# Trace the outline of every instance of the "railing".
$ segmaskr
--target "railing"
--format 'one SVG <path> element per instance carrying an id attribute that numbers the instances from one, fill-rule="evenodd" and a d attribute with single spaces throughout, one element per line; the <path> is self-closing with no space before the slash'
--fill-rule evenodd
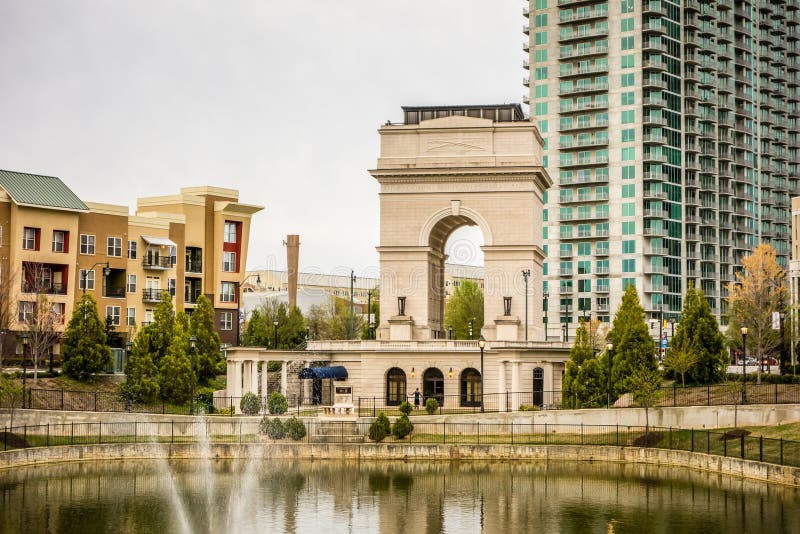
<path id="1" fill-rule="evenodd" d="M 145 256 L 142 261 L 143 268 L 166 269 L 172 269 L 174 265 L 173 259 L 169 256 Z"/>
<path id="2" fill-rule="evenodd" d="M 124 298 L 126 293 L 126 287 L 120 287 L 118 288 L 106 288 L 103 296 L 107 298 Z"/>
<path id="3" fill-rule="evenodd" d="M 67 288 L 66 284 L 58 283 L 49 283 L 23 282 L 21 290 L 24 293 L 38 293 L 60 295 L 67 295 Z"/>
<path id="4" fill-rule="evenodd" d="M 185 263 L 185 273 L 202 273 L 202 260 L 197 260 L 193 261 L 187 259 Z"/>
<path id="5" fill-rule="evenodd" d="M 769 438 L 737 432 L 617 425 L 501 423 L 440 423 L 414 422 L 411 434 L 401 440 L 388 436 L 384 442 L 404 444 L 547 445 L 640 447 L 685 451 L 789 466 L 800 467 L 800 441 Z M 137 421 L 113 423 L 58 423 L 6 427 L 2 433 L 2 451 L 35 447 L 139 443 L 185 444 L 200 443 L 264 443 L 268 438 L 259 432 L 259 420 L 205 418 L 205 420 L 149 422 Z M 297 442 L 307 443 L 367 443 L 370 422 L 358 422 L 305 420 L 306 435 Z"/>
<path id="6" fill-rule="evenodd" d="M 144 301 L 155 302 L 160 302 L 162 297 L 162 293 L 166 290 L 156 288 L 156 289 L 151 288 L 147 288 L 142 290 L 142 298 Z"/>

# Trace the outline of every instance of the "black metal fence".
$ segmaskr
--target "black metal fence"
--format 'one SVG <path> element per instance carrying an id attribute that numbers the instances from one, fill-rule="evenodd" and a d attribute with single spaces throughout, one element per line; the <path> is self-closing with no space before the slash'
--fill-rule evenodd
<path id="1" fill-rule="evenodd" d="M 216 397 L 212 400 L 199 398 L 195 404 L 143 403 L 133 402 L 120 393 L 92 391 L 57 390 L 26 388 L 22 401 L 17 407 L 46 410 L 147 413 L 185 415 L 223 411 L 231 413 L 238 412 L 242 397 Z M 712 406 L 743 404 L 800 404 L 800 384 L 746 383 L 743 392 L 741 383 L 685 387 L 674 386 L 662 388 L 656 406 L 663 407 Z M 607 399 L 604 395 L 591 402 L 582 403 L 577 399 L 563 398 L 561 391 L 528 392 L 487 393 L 484 397 L 483 412 L 494 412 L 543 409 L 563 409 L 605 407 Z M 435 414 L 454 414 L 481 412 L 481 395 L 436 395 L 438 406 Z M 390 402 L 384 397 L 358 397 L 355 404 L 359 416 L 374 416 L 381 411 L 389 415 L 399 415 L 398 402 Z M 289 410 L 297 415 L 316 413 L 320 407 L 318 399 L 305 398 L 295 395 L 287 395 Z M 419 407 L 414 407 L 414 397 L 409 395 L 407 399 L 414 409 L 411 415 L 426 415 L 425 398 L 421 396 Z M 264 396 L 260 398 L 260 413 L 265 413 L 268 397 Z M 627 403 L 620 401 L 611 407 L 628 407 Z M 0 407 L 9 407 L 7 402 Z"/>
<path id="2" fill-rule="evenodd" d="M 222 412 L 231 416 L 237 412 L 241 413 L 240 409 L 242 397 L 219 396 L 212 399 L 199 396 L 194 403 L 177 405 L 164 402 L 150 403 L 140 403 L 131 401 L 126 395 L 119 393 L 95 391 L 51 390 L 46 389 L 26 388 L 20 404 L 16 407 L 20 408 L 46 410 L 104 412 L 117 412 L 186 415 Z M 300 397 L 296 395 L 287 395 L 288 411 L 301 415 L 314 414 L 318 408 L 313 403 L 313 399 Z M 266 413 L 268 396 L 261 396 L 259 400 L 259 413 Z M 9 408 L 6 402 L 2 407 Z"/>
<path id="3" fill-rule="evenodd" d="M 737 432 L 613 425 L 482 423 L 420 423 L 414 423 L 412 433 L 403 439 L 387 438 L 388 443 L 483 445 L 566 445 L 642 447 L 688 451 L 796 467 L 800 467 L 800 442 L 749 435 Z M 105 423 L 72 423 L 18 426 L 4 429 L 1 441 L 3 451 L 22 448 L 70 445 L 125 443 L 229 443 L 294 442 L 290 439 L 272 440 L 261 434 L 259 421 L 223 418 L 206 418 L 188 421 Z M 306 420 L 306 435 L 296 442 L 311 443 L 368 443 L 369 422 Z"/>

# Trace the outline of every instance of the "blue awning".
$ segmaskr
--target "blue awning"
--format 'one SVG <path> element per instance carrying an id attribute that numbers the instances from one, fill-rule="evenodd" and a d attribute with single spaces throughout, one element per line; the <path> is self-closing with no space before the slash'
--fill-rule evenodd
<path id="1" fill-rule="evenodd" d="M 349 376 L 346 368 L 342 366 L 334 366 L 332 367 L 323 367 L 305 368 L 300 371 L 299 376 L 300 379 L 345 379 Z"/>

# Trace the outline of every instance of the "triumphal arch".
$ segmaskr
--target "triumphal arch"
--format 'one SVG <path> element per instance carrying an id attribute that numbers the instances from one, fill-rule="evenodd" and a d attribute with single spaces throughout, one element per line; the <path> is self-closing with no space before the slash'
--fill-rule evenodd
<path id="1" fill-rule="evenodd" d="M 399 341 L 445 339 L 447 330 L 444 320 L 444 246 L 451 233 L 462 226 L 477 226 L 484 237 L 484 337 L 488 340 L 516 341 L 525 339 L 527 321 L 528 339 L 544 339 L 541 316 L 543 193 L 552 183 L 542 164 L 542 138 L 533 123 L 522 118 L 518 108 L 512 106 L 405 108 L 405 124 L 387 124 L 380 128 L 381 150 L 377 168 L 369 172 L 380 183 L 380 215 L 381 323 L 377 331 L 378 339 Z M 530 272 L 527 297 L 523 270 Z"/>

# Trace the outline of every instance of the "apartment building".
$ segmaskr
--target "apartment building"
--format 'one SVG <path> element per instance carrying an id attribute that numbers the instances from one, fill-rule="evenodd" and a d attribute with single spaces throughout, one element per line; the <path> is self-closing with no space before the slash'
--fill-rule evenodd
<path id="1" fill-rule="evenodd" d="M 244 278 L 251 217 L 264 208 L 239 202 L 237 190 L 213 187 L 184 187 L 177 195 L 140 198 L 134 215 L 129 214 L 127 206 L 82 202 L 59 178 L 0 170 L 0 280 L 9 319 L 2 329 L 19 333 L 35 308 L 38 295 L 45 294 L 58 317 L 57 329 L 62 332 L 76 302 L 85 291 L 96 298 L 100 317 L 109 317 L 124 339 L 131 339 L 141 327 L 149 323 L 164 291 L 172 295 L 175 309 L 191 313 L 200 294 L 206 294 L 215 309 L 215 323 L 222 342 L 232 345 L 237 341 L 240 286 Z M 17 339 L 9 339 L 5 348 L 6 353 L 20 350 Z"/>
<path id="2" fill-rule="evenodd" d="M 624 287 L 635 284 L 650 319 L 677 317 L 682 307 L 682 296 L 690 281 L 704 291 L 714 313 L 726 324 L 726 288 L 752 248 L 765 241 L 776 248 L 779 262 L 788 268 L 790 228 L 790 197 L 800 193 L 798 178 L 800 119 L 800 1 L 777 1 L 555 0 L 532 0 L 522 12 L 528 21 L 524 28 L 529 109 L 545 140 L 545 164 L 555 183 L 548 193 L 544 217 L 547 260 L 544 283 L 550 315 L 574 326 L 584 310 L 607 321 L 618 306 Z"/>

